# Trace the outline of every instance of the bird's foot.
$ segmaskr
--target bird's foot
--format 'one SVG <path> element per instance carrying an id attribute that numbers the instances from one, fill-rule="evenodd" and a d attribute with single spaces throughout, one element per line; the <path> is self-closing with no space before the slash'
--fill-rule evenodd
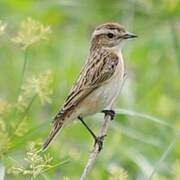
<path id="1" fill-rule="evenodd" d="M 111 118 L 111 120 L 113 120 L 115 115 L 115 111 L 113 110 L 105 110 L 101 111 L 105 114 L 105 116 L 109 115 Z"/>
<path id="2" fill-rule="evenodd" d="M 95 138 L 94 147 L 97 143 L 98 145 L 98 152 L 100 152 L 102 150 L 103 146 L 104 137 L 107 135 L 102 135 L 104 136 L 99 136 Z"/>

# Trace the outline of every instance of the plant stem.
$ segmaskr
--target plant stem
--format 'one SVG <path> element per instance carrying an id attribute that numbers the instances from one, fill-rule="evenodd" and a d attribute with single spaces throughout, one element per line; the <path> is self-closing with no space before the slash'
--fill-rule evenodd
<path id="1" fill-rule="evenodd" d="M 17 129 L 19 124 L 21 124 L 21 123 L 24 119 L 24 118 L 28 112 L 32 105 L 34 101 L 37 96 L 37 94 L 35 94 L 32 98 L 25 110 L 20 118 L 21 119 L 17 122 L 15 128 L 14 126 L 15 131 Z M 14 137 L 14 136 L 15 135 L 11 134 L 13 140 Z"/>
<path id="2" fill-rule="evenodd" d="M 26 67 L 27 65 L 28 49 L 29 48 L 26 48 L 24 52 L 24 59 L 23 66 L 22 70 L 21 77 L 18 90 L 17 97 L 17 101 L 20 94 L 22 85 L 24 80 Z"/>
<path id="3" fill-rule="evenodd" d="M 37 96 L 37 94 L 35 94 L 30 101 L 28 105 L 22 115 L 21 118 L 22 119 L 25 117 L 32 105 Z"/>
<path id="4" fill-rule="evenodd" d="M 22 69 L 21 78 L 19 84 L 18 91 L 17 92 L 17 96 L 15 102 L 16 100 L 15 104 L 18 102 L 18 98 L 19 98 L 21 92 L 21 88 L 24 80 L 25 72 L 27 64 L 28 50 L 28 48 L 26 48 L 24 52 L 24 60 Z M 15 118 L 17 113 L 17 110 L 16 105 L 15 108 L 12 113 L 13 118 Z"/>

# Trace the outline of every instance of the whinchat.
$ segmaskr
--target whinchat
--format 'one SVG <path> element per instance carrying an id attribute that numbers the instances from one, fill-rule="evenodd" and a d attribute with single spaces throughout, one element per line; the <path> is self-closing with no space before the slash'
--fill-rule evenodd
<path id="1" fill-rule="evenodd" d="M 92 135 L 95 140 L 99 145 L 101 151 L 102 141 L 102 137 L 97 137 L 92 131 L 86 124 L 83 120 L 84 117 L 100 112 L 110 115 L 112 119 L 115 113 L 112 109 L 112 106 L 117 98 L 120 92 L 125 72 L 124 63 L 121 50 L 122 50 L 122 45 L 126 39 L 138 37 L 136 35 L 125 30 L 123 26 L 117 23 L 106 23 L 97 27 L 94 31 L 92 35 L 89 55 L 84 66 L 81 71 L 63 106 L 60 110 L 55 117 L 53 121 L 53 128 L 43 146 L 44 150 L 49 144 L 62 127 L 66 124 L 76 119 L 79 119 Z"/>

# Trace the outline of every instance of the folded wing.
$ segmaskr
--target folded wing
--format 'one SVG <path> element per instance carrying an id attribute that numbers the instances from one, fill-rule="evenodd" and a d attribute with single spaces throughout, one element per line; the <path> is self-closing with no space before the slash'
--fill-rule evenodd
<path id="1" fill-rule="evenodd" d="M 119 60 L 117 55 L 113 53 L 106 53 L 106 55 L 100 59 L 93 59 L 86 64 L 82 70 L 77 81 L 76 82 L 73 88 L 70 92 L 68 98 L 67 98 L 63 107 L 55 117 L 53 121 L 53 128 L 44 144 L 43 149 L 45 149 L 49 144 L 60 129 L 62 126 L 67 117 L 69 117 L 73 111 L 77 106 L 80 103 L 91 93 L 97 88 L 101 86 L 104 83 L 111 79 L 116 69 Z"/>

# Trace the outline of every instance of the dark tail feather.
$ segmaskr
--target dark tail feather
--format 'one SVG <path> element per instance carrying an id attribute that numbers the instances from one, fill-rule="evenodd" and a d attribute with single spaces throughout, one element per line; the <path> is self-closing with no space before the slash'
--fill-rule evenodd
<path id="1" fill-rule="evenodd" d="M 55 136 L 61 128 L 63 124 L 64 123 L 57 123 L 59 124 L 55 124 L 53 129 L 50 133 L 48 137 L 42 147 L 43 150 L 45 150 L 49 145 L 54 138 Z"/>

